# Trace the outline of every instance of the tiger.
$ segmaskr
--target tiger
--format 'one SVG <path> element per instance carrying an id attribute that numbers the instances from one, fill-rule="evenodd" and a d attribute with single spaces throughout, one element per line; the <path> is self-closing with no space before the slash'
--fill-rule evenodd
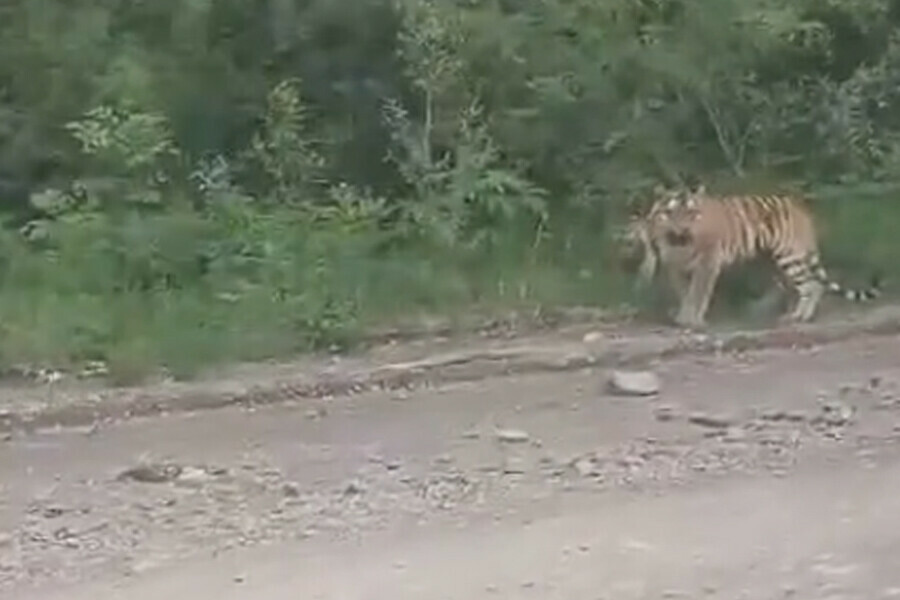
<path id="1" fill-rule="evenodd" d="M 808 322 L 814 318 L 820 300 L 827 291 L 852 301 L 863 302 L 879 297 L 881 292 L 880 276 L 876 273 L 868 287 L 862 290 L 845 288 L 830 278 L 821 263 L 816 229 L 811 212 L 801 199 L 790 195 L 710 195 L 702 185 L 693 190 L 671 190 L 658 186 L 654 190 L 655 200 L 646 215 L 633 219 L 623 237 L 632 250 L 643 252 L 643 260 L 638 270 L 638 281 L 645 285 L 662 267 L 681 304 L 674 320 L 677 325 L 689 328 L 702 328 L 717 280 L 723 270 L 737 263 L 765 255 L 773 260 L 779 272 L 777 283 L 792 290 L 795 297 L 794 307 L 780 319 L 789 322 Z"/>

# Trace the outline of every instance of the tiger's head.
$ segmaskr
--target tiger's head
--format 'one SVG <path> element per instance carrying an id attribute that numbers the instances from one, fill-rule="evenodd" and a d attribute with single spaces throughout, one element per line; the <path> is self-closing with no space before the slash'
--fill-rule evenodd
<path id="1" fill-rule="evenodd" d="M 654 195 L 655 201 L 648 217 L 655 224 L 673 223 L 686 224 L 696 219 L 700 213 L 701 203 L 706 194 L 705 186 L 701 184 L 693 188 L 669 188 L 659 185 L 654 188 Z"/>
<path id="2" fill-rule="evenodd" d="M 706 193 L 705 187 L 701 185 L 692 189 L 684 188 L 667 188 L 658 184 L 653 191 L 653 202 L 647 214 L 632 214 L 627 224 L 618 230 L 614 235 L 620 263 L 627 272 L 639 271 L 642 279 L 651 278 L 656 269 L 661 246 L 671 250 L 676 250 L 680 247 L 689 246 L 692 240 L 692 224 L 700 214 L 701 202 Z"/>
<path id="3" fill-rule="evenodd" d="M 701 185 L 694 188 L 677 188 L 673 189 L 657 186 L 654 190 L 655 201 L 647 219 L 653 240 L 673 247 L 689 245 L 692 239 L 693 226 L 701 214 L 702 202 L 706 194 L 705 186 Z"/>

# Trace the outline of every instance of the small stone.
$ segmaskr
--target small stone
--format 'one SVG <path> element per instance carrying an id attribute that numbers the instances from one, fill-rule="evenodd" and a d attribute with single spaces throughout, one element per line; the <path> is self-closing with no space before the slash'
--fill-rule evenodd
<path id="1" fill-rule="evenodd" d="M 285 496 L 291 498 L 296 498 L 300 496 L 300 489 L 299 485 L 293 482 L 287 482 L 282 487 L 282 491 Z"/>
<path id="2" fill-rule="evenodd" d="M 140 482 L 147 483 L 162 483 L 175 480 L 182 473 L 182 466 L 171 464 L 146 464 L 130 468 L 123 471 L 116 477 L 120 480 L 125 480 L 129 479 Z"/>
<path id="3" fill-rule="evenodd" d="M 703 413 L 694 413 L 687 419 L 690 423 L 698 426 L 719 429 L 726 429 L 733 425 L 732 419 L 722 416 L 711 415 Z"/>
<path id="4" fill-rule="evenodd" d="M 500 442 L 509 443 L 524 443 L 530 441 L 530 435 L 525 431 L 513 429 L 500 429 L 495 432 L 496 437 Z"/>
<path id="5" fill-rule="evenodd" d="M 746 441 L 747 437 L 747 433 L 743 429 L 739 427 L 732 426 L 727 428 L 724 437 L 724 441 L 733 443 Z"/>
<path id="6" fill-rule="evenodd" d="M 61 516 L 67 512 L 66 509 L 60 506 L 53 505 L 44 507 L 41 513 L 42 516 L 47 519 L 53 519 L 57 518 Z"/>
<path id="7" fill-rule="evenodd" d="M 590 477 L 596 475 L 597 471 L 597 468 L 594 460 L 589 457 L 581 457 L 573 462 L 572 466 L 580 477 Z"/>
<path id="8" fill-rule="evenodd" d="M 351 482 L 344 488 L 343 492 L 345 496 L 351 496 L 360 495 L 364 493 L 364 489 L 360 483 L 356 482 Z"/>
<path id="9" fill-rule="evenodd" d="M 305 415 L 307 419 L 312 420 L 318 420 L 326 417 L 328 413 L 326 408 L 322 406 L 312 408 L 306 411 Z"/>
<path id="10" fill-rule="evenodd" d="M 527 471 L 525 461 L 522 457 L 514 456 L 506 457 L 503 470 L 504 474 L 513 475 L 523 474 Z"/>
<path id="11" fill-rule="evenodd" d="M 11 546 L 13 542 L 13 536 L 8 533 L 0 532 L 0 548 Z"/>
<path id="12" fill-rule="evenodd" d="M 202 485 L 208 483 L 213 477 L 204 469 L 195 467 L 185 467 L 178 476 L 178 482 L 189 485 Z"/>
<path id="13" fill-rule="evenodd" d="M 158 561 L 151 559 L 145 559 L 133 563 L 128 570 L 131 575 L 139 575 L 155 569 L 159 566 Z"/>
<path id="14" fill-rule="evenodd" d="M 829 426 L 843 426 L 849 424 L 853 419 L 855 412 L 853 407 L 840 402 L 826 402 L 822 407 L 822 414 L 814 420 Z"/>
<path id="15" fill-rule="evenodd" d="M 585 334 L 583 338 L 583 343 L 594 343 L 603 340 L 603 334 L 598 331 L 592 331 Z"/>
<path id="16" fill-rule="evenodd" d="M 796 423 L 805 421 L 807 419 L 807 415 L 801 411 L 772 410 L 764 413 L 760 416 L 763 420 L 773 422 L 791 422 Z"/>
<path id="17" fill-rule="evenodd" d="M 654 416 L 658 421 L 665 422 L 673 421 L 676 417 L 676 411 L 674 407 L 669 405 L 658 406 L 654 411 Z"/>
<path id="18" fill-rule="evenodd" d="M 658 394 L 660 390 L 660 382 L 655 373 L 648 371 L 617 371 L 612 372 L 608 380 L 608 387 L 610 391 L 618 395 L 637 396 L 650 396 Z"/>

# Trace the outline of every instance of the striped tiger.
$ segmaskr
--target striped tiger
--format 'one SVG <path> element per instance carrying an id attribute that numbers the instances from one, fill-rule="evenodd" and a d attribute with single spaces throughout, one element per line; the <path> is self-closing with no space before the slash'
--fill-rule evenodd
<path id="1" fill-rule="evenodd" d="M 716 196 L 708 194 L 702 185 L 694 190 L 669 190 L 658 186 L 654 191 L 656 199 L 646 216 L 632 222 L 625 237 L 633 245 L 640 246 L 644 256 L 639 272 L 640 280 L 646 282 L 662 267 L 681 303 L 674 322 L 684 327 L 702 327 L 717 280 L 722 270 L 736 263 L 767 254 L 779 269 L 779 285 L 791 288 L 796 296 L 793 310 L 785 315 L 784 320 L 805 323 L 813 318 L 820 301 L 826 290 L 852 301 L 866 301 L 880 296 L 880 282 L 877 274 L 869 287 L 863 290 L 848 289 L 830 279 L 821 263 L 816 230 L 812 215 L 803 201 L 789 195 L 764 195 Z"/>

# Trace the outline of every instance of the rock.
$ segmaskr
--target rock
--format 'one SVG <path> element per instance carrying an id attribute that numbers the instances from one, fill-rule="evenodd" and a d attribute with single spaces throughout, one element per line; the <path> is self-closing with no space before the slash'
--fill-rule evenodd
<path id="1" fill-rule="evenodd" d="M 47 519 L 54 519 L 60 517 L 68 511 L 63 507 L 54 505 L 44 507 L 40 514 Z"/>
<path id="2" fill-rule="evenodd" d="M 160 483 L 169 482 L 177 479 L 183 470 L 181 466 L 173 464 L 146 464 L 130 468 L 123 471 L 118 475 L 117 479 L 122 480 L 132 480 L 145 483 Z"/>
<path id="3" fill-rule="evenodd" d="M 800 411 L 771 410 L 766 412 L 761 415 L 762 420 L 773 422 L 790 422 L 797 423 L 807 421 L 807 416 L 804 412 Z"/>
<path id="4" fill-rule="evenodd" d="M 833 401 L 824 403 L 822 407 L 822 414 L 814 419 L 814 422 L 823 424 L 827 426 L 839 427 L 847 425 L 852 421 L 856 410 L 853 407 L 841 402 Z"/>
<path id="5" fill-rule="evenodd" d="M 204 469 L 196 467 L 184 467 L 177 478 L 177 482 L 189 485 L 198 486 L 206 484 L 214 478 Z"/>
<path id="6" fill-rule="evenodd" d="M 594 457 L 590 455 L 584 456 L 575 459 L 570 463 L 578 475 L 585 478 L 596 476 L 599 472 L 597 463 Z"/>
<path id="7" fill-rule="evenodd" d="M 703 413 L 696 413 L 688 417 L 688 421 L 693 424 L 698 426 L 719 429 L 727 429 L 733 425 L 733 421 L 727 417 L 707 414 Z"/>
<path id="8" fill-rule="evenodd" d="M 344 487 L 343 494 L 345 496 L 357 496 L 363 494 L 365 491 L 364 487 L 358 482 L 350 482 Z"/>
<path id="9" fill-rule="evenodd" d="M 312 408 L 306 411 L 305 415 L 307 419 L 312 420 L 318 420 L 327 417 L 328 413 L 327 409 L 322 406 L 317 406 L 319 407 Z"/>
<path id="10" fill-rule="evenodd" d="M 13 537 L 11 534 L 0 532 L 0 548 L 11 546 L 13 542 Z"/>
<path id="11" fill-rule="evenodd" d="M 668 405 L 663 405 L 658 407 L 654 411 L 654 417 L 659 421 L 664 422 L 668 422 L 674 420 L 677 416 L 677 412 L 674 406 Z"/>
<path id="12" fill-rule="evenodd" d="M 746 441 L 747 437 L 747 434 L 741 427 L 732 426 L 727 428 L 725 432 L 723 440 L 727 442 L 737 443 Z"/>
<path id="13" fill-rule="evenodd" d="M 593 343 L 599 341 L 603 339 L 603 334 L 598 331 L 592 331 L 585 334 L 583 338 L 583 343 Z"/>
<path id="14" fill-rule="evenodd" d="M 608 386 L 611 392 L 621 395 L 634 396 L 650 396 L 658 394 L 660 390 L 660 382 L 655 373 L 648 371 L 622 371 L 618 370 L 611 373 L 608 382 Z"/>
<path id="15" fill-rule="evenodd" d="M 627 455 L 617 458 L 616 463 L 618 466 L 628 470 L 634 470 L 639 468 L 645 464 L 646 460 L 638 456 L 632 455 Z"/>
<path id="16" fill-rule="evenodd" d="M 526 461 L 522 457 L 516 456 L 510 456 L 506 458 L 503 469 L 503 473 L 507 475 L 517 475 L 526 473 L 527 469 Z"/>
<path id="17" fill-rule="evenodd" d="M 530 435 L 525 431 L 513 429 L 500 429 L 495 432 L 497 440 L 504 443 L 527 443 L 530 439 Z"/>

